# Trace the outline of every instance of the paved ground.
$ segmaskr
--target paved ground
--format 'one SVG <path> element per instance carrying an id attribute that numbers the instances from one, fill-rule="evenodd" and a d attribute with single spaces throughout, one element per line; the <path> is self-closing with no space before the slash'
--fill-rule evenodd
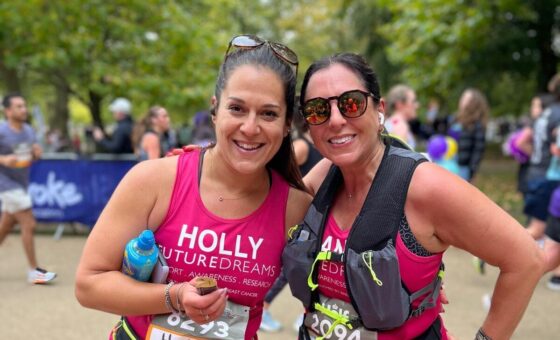
<path id="1" fill-rule="evenodd" d="M 0 248 L 0 339 L 107 339 L 108 331 L 119 317 L 83 308 L 76 301 L 74 295 L 74 274 L 86 237 L 82 235 L 75 236 L 70 234 L 57 241 L 49 234 L 40 235 L 36 239 L 38 253 L 41 264 L 49 269 L 59 273 L 59 278 L 50 286 L 33 286 L 26 283 L 26 266 L 19 234 L 11 234 Z M 485 314 L 481 301 L 483 295 L 491 291 L 497 272 L 491 268 L 488 274 L 481 276 L 474 272 L 470 264 L 470 255 L 451 248 L 446 255 L 446 285 L 448 296 L 451 302 L 445 314 L 446 326 L 460 339 L 471 339 L 480 325 Z M 560 339 L 560 293 L 547 290 L 544 278 L 538 286 L 532 301 L 521 324 L 516 331 L 514 339 Z M 272 306 L 272 314 L 285 325 L 284 331 L 277 333 L 261 333 L 260 338 L 266 340 L 295 339 L 295 334 L 292 330 L 292 324 L 300 310 L 298 302 L 290 296 L 289 289 L 285 289 Z"/>

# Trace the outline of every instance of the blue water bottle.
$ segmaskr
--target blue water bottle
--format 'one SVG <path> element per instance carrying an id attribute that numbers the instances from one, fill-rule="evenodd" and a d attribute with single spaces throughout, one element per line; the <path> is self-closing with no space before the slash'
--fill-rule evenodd
<path id="1" fill-rule="evenodd" d="M 148 281 L 156 263 L 158 255 L 158 249 L 155 243 L 154 233 L 149 229 L 143 231 L 138 237 L 133 239 L 128 242 L 125 248 L 122 267 L 122 272 L 139 281 Z"/>

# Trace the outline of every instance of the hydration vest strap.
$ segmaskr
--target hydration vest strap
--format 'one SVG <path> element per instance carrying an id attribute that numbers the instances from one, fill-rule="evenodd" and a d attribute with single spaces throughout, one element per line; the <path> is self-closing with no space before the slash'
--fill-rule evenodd
<path id="1" fill-rule="evenodd" d="M 430 282 L 427 286 L 412 294 L 411 293 L 410 300 L 411 303 L 420 296 L 430 292 L 420 303 L 417 308 L 411 311 L 411 315 L 416 317 L 421 315 L 425 310 L 430 308 L 435 307 L 437 299 L 439 296 L 442 282 L 444 274 L 444 266 L 442 262 L 438 273 L 432 282 Z"/>
<path id="2" fill-rule="evenodd" d="M 312 267 L 309 275 L 308 276 L 308 285 L 311 289 L 313 292 L 318 286 L 318 284 L 314 283 L 313 280 L 313 275 L 316 263 L 319 261 L 328 261 L 332 259 L 334 254 L 337 258 L 336 254 L 338 253 L 334 253 L 330 251 L 322 251 L 317 254 L 317 255 L 312 265 Z M 340 256 L 337 257 L 341 258 Z"/>
<path id="3" fill-rule="evenodd" d="M 354 323 L 344 316 L 334 311 L 324 307 L 319 303 L 315 303 L 314 308 L 318 311 L 328 316 L 334 321 L 327 331 L 323 336 L 315 338 L 317 340 L 321 340 L 325 338 L 329 338 L 334 329 L 337 325 L 342 324 L 346 326 L 350 330 L 354 329 Z"/>

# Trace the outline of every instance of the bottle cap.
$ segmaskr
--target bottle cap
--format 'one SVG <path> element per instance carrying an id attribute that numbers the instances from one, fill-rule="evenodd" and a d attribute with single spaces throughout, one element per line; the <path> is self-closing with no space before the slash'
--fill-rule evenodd
<path id="1" fill-rule="evenodd" d="M 138 238 L 138 240 L 137 244 L 140 249 L 145 250 L 151 250 L 155 243 L 154 235 L 152 231 L 148 229 L 143 231 Z"/>

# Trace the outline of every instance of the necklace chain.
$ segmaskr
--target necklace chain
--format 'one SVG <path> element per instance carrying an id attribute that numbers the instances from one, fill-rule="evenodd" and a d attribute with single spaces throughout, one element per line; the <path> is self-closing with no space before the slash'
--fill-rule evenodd
<path id="1" fill-rule="evenodd" d="M 257 191 L 252 191 L 244 195 L 242 195 L 238 197 L 225 197 L 222 195 L 218 195 L 217 200 L 220 202 L 226 201 L 243 199 L 259 193 L 261 191 L 259 190 L 255 190 Z M 211 160 L 209 163 L 213 171 L 214 171 L 213 163 Z"/>

